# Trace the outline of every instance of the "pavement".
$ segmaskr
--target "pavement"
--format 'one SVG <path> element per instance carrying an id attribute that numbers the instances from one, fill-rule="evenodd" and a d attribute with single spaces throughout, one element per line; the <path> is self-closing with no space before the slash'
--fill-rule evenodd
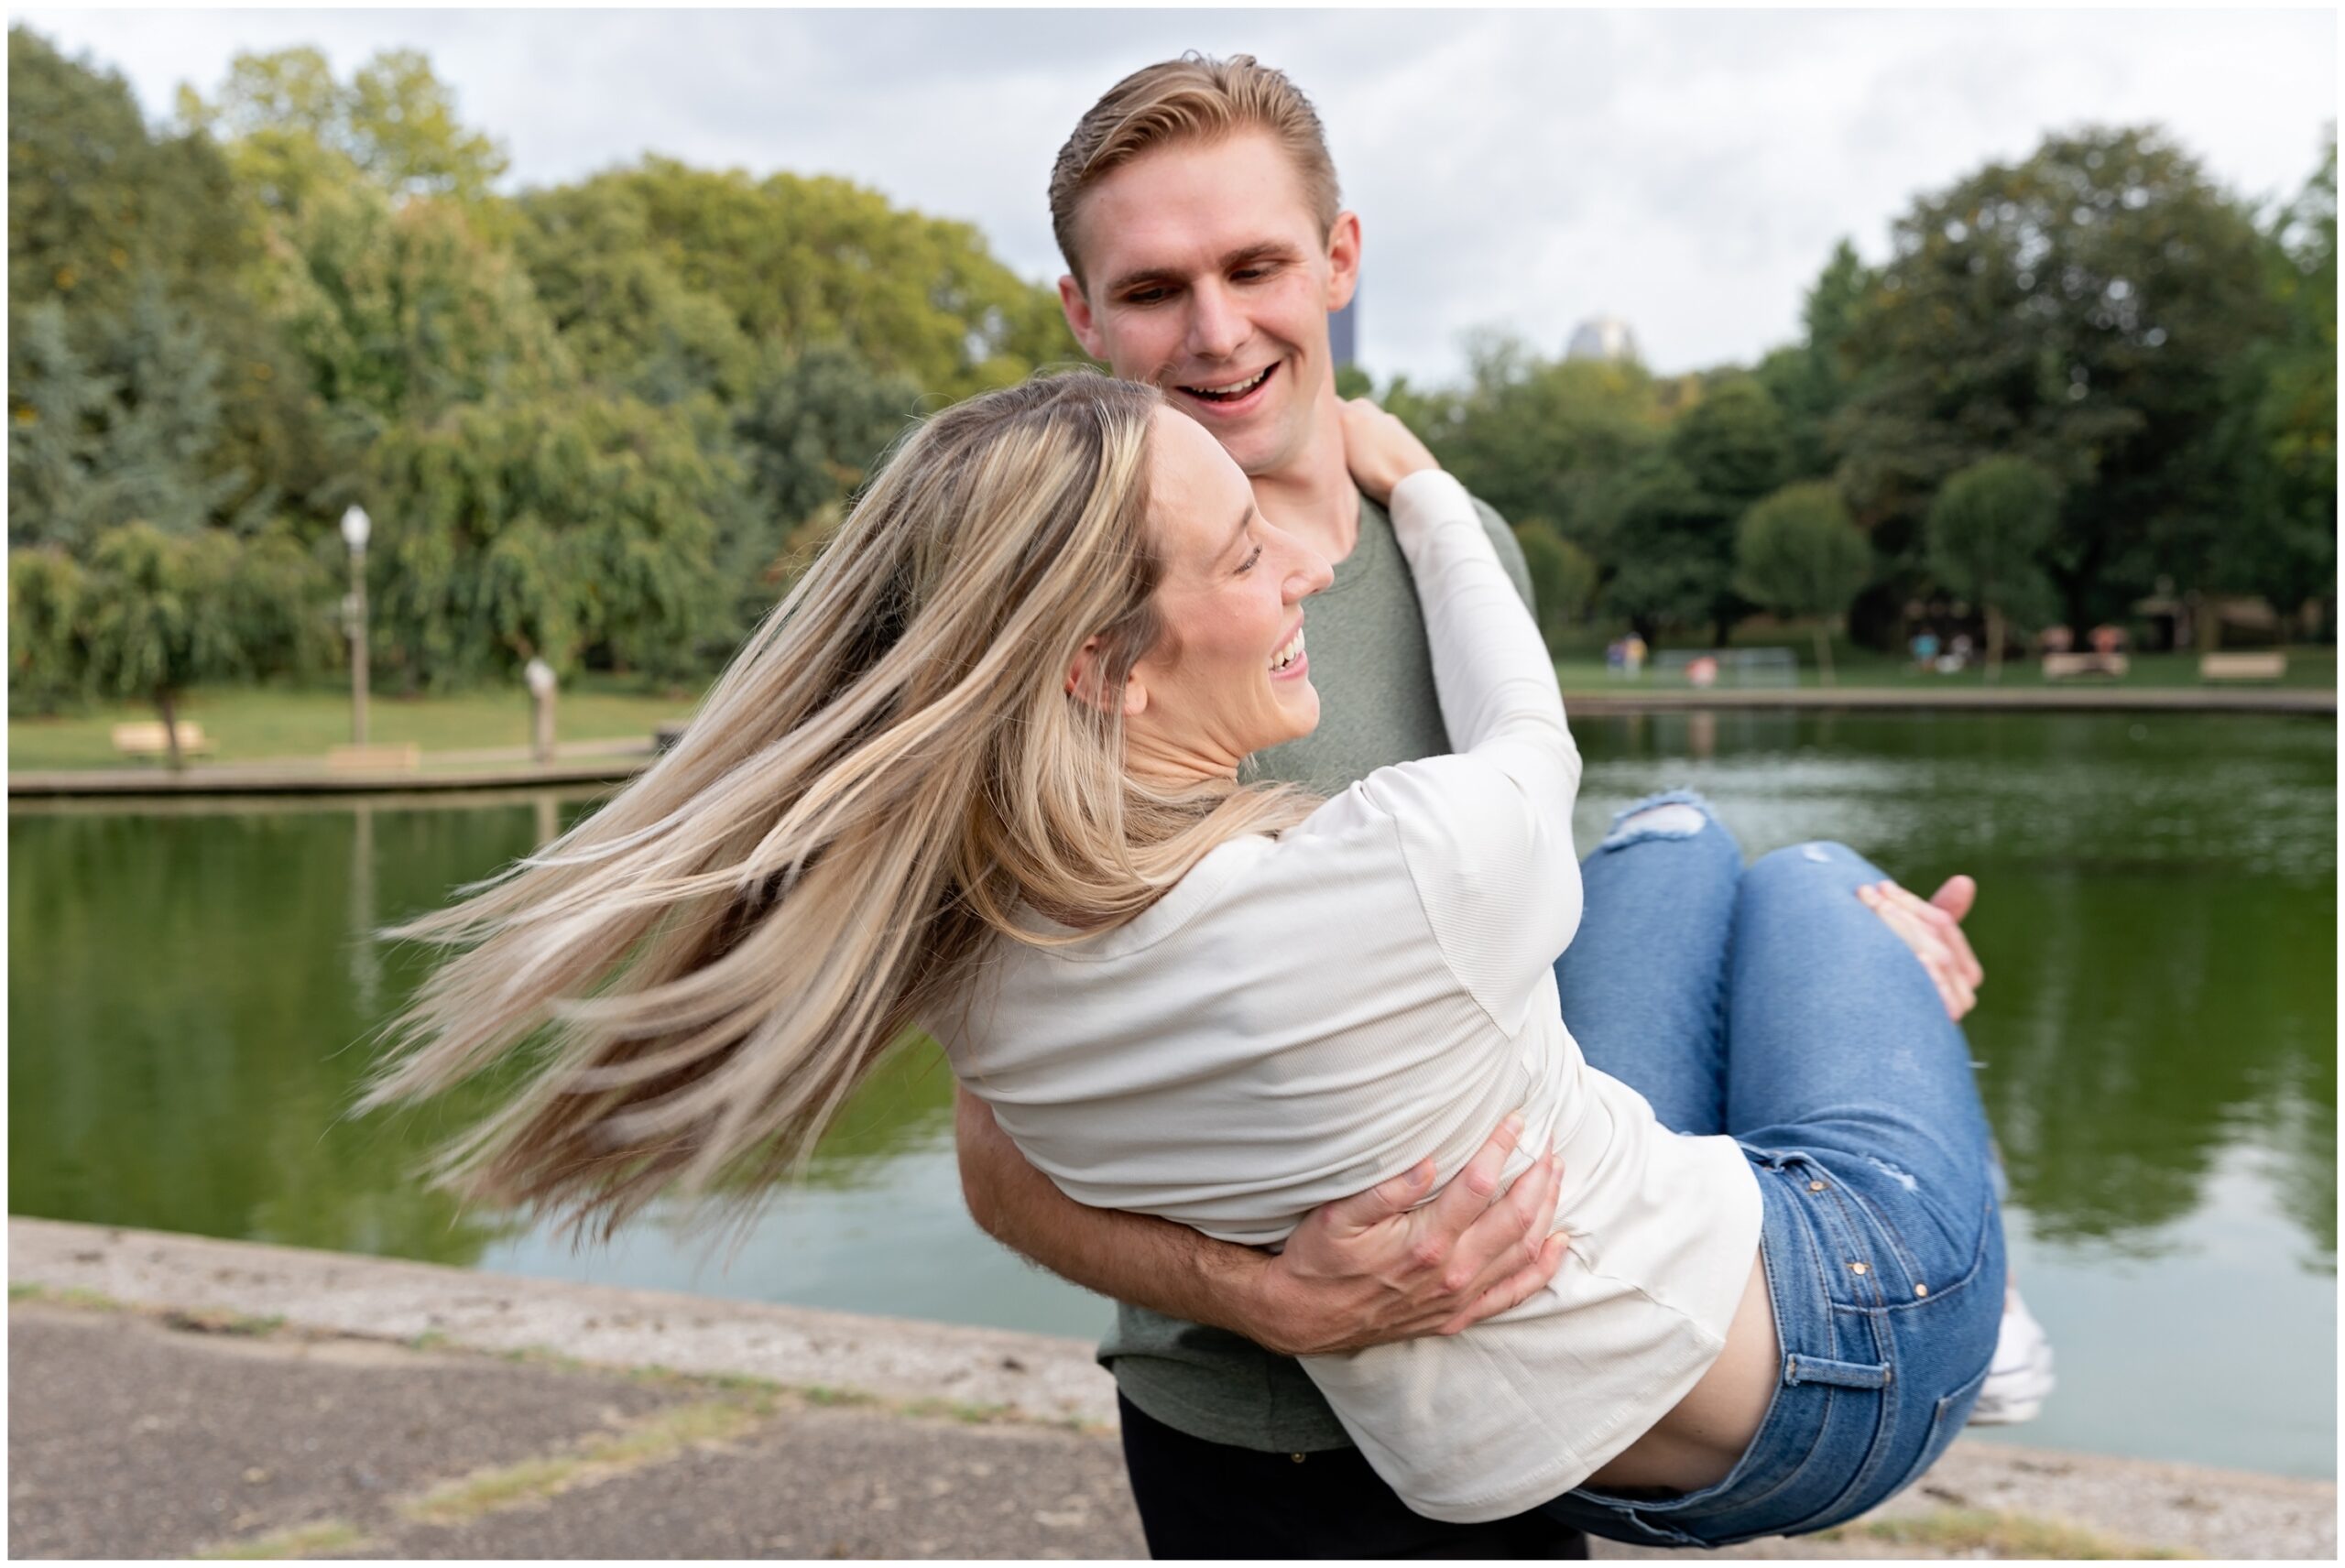
<path id="1" fill-rule="evenodd" d="M 588 1287 L 337 1254 L 12 1217 L 9 1223 L 9 1552 L 14 1557 L 669 1558 L 1125 1558 L 1146 1554 L 1114 1438 L 1112 1386 L 1078 1341 L 649 1291 Z M 1962 1442 L 1905 1497 L 1827 1537 L 1757 1543 L 1718 1555 L 1758 1557 L 2336 1557 L 2334 1484 Z M 1598 1557 L 1662 1556 L 1599 1541 Z"/>

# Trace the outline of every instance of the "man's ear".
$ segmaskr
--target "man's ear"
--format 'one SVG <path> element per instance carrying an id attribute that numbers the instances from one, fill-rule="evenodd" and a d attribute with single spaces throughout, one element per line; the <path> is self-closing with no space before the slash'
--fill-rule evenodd
<path id="1" fill-rule="evenodd" d="M 1104 340 L 1098 330 L 1090 306 L 1077 280 L 1072 275 L 1059 278 L 1057 288 L 1063 314 L 1072 332 L 1086 354 L 1096 360 L 1105 361 Z"/>
<path id="2" fill-rule="evenodd" d="M 1338 213 L 1329 234 L 1328 249 L 1330 271 L 1326 307 L 1330 312 L 1342 310 L 1351 299 L 1358 286 L 1361 256 L 1361 230 L 1358 215 L 1349 210 Z"/>
<path id="3" fill-rule="evenodd" d="M 1099 674 L 1100 639 L 1095 637 L 1085 641 L 1071 663 L 1065 680 L 1065 691 L 1084 702 L 1104 709 L 1107 704 L 1107 698 L 1096 689 Z M 1135 716 L 1145 709 L 1148 698 L 1146 686 L 1136 670 L 1127 677 L 1120 696 L 1122 709 L 1127 717 Z"/>

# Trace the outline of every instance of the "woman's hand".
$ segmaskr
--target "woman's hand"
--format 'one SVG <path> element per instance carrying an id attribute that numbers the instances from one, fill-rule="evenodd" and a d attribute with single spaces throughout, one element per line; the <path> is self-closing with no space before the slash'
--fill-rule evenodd
<path id="1" fill-rule="evenodd" d="M 1892 880 L 1859 887 L 1858 896 L 1914 951 L 1937 987 L 1950 1018 L 1958 1021 L 1976 1005 L 1976 990 L 1983 982 L 1983 971 L 1959 925 L 1976 898 L 1976 883 L 1967 876 L 1951 877 L 1926 903 Z"/>
<path id="2" fill-rule="evenodd" d="M 1365 397 L 1344 401 L 1341 411 L 1347 463 L 1356 485 L 1379 505 L 1388 504 L 1394 486 L 1409 474 L 1440 466 L 1424 444 L 1401 420 Z"/>

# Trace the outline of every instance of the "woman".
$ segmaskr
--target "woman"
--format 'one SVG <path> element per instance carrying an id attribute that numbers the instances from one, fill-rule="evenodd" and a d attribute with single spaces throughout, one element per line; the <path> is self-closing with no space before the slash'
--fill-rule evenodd
<path id="1" fill-rule="evenodd" d="M 674 753 L 558 844 L 413 933 L 470 945 L 429 981 L 404 1023 L 410 1050 L 370 1091 L 368 1104 L 445 1088 L 554 1021 L 543 1067 L 518 1101 L 452 1150 L 442 1175 L 476 1196 L 557 1208 L 607 1231 L 664 1187 L 733 1181 L 736 1208 L 804 1149 L 870 1062 L 915 1024 L 929 1027 L 1031 1160 L 1083 1201 L 1154 1212 L 1230 1239 L 1274 1245 L 1312 1207 L 1395 1175 L 1429 1146 L 1448 1174 L 1519 1106 L 1526 1147 L 1561 1154 L 1574 1260 L 1532 1300 L 1464 1334 L 1314 1359 L 1309 1369 L 1378 1470 L 1422 1513 L 1469 1520 L 1544 1502 L 1610 1536 L 1708 1544 L 1836 1523 L 1918 1475 L 1960 1424 L 1995 1342 L 2003 1261 L 1968 1053 L 1920 966 L 1857 895 L 1880 876 L 1838 848 L 1729 873 L 1731 841 L 1685 802 L 1626 832 L 1617 859 L 1708 856 L 1707 893 L 1733 908 L 1726 1024 L 1678 1045 L 1655 1086 L 1710 1063 L 1719 1126 L 1666 1130 L 1637 1090 L 1588 1066 L 1561 1018 L 1552 960 L 1574 936 L 1582 887 L 1568 829 L 1579 768 L 1545 652 L 1458 488 L 1395 420 L 1357 407 L 1346 416 L 1355 476 L 1390 506 L 1416 578 L 1456 756 L 1381 770 L 1328 802 L 1238 781 L 1242 759 L 1316 723 L 1300 605 L 1328 571 L 1258 514 L 1243 475 L 1206 434 L 1140 387 L 1077 375 L 987 395 L 932 419 L 889 461 L 830 550 L 729 670 Z"/>

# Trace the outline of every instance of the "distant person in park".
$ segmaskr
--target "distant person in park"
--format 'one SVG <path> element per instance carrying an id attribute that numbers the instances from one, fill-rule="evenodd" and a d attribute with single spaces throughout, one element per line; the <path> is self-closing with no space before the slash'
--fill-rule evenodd
<path id="1" fill-rule="evenodd" d="M 1327 644 L 1345 645 L 1372 668 L 1401 632 L 1402 670 L 1423 701 L 1338 712 L 1363 731 L 1341 742 L 1354 758 L 1321 784 L 1304 755 L 1292 771 L 1323 790 L 1338 789 L 1381 765 L 1445 752 L 1454 729 L 1437 708 L 1424 624 L 1380 496 L 1360 492 L 1348 473 L 1326 354 L 1325 312 L 1347 292 L 1358 267 L 1358 223 L 1347 213 L 1323 223 L 1294 141 L 1276 126 L 1303 123 L 1317 146 L 1316 122 L 1283 79 L 1238 60 L 1226 67 L 1167 66 L 1158 71 L 1252 72 L 1247 91 L 1275 104 L 1282 89 L 1303 115 L 1190 124 L 1168 112 L 1160 145 L 1107 170 L 1096 191 L 1077 188 L 1064 215 L 1092 241 L 1090 218 L 1118 217 L 1101 235 L 1139 228 L 1160 254 L 1112 270 L 1105 266 L 1070 291 L 1068 312 L 1088 344 L 1119 370 L 1144 375 L 1176 408 L 1196 416 L 1246 471 L 1260 514 L 1256 532 L 1275 532 L 1336 563 L 1313 609 L 1314 665 L 1334 667 Z M 765 931 L 788 927 L 794 883 L 747 868 L 801 831 L 824 828 L 811 806 L 778 820 L 799 793 L 762 800 L 763 817 L 744 822 L 746 779 L 727 785 L 728 771 L 791 734 L 760 708 L 745 705 L 752 665 L 780 639 L 804 653 L 810 615 L 840 635 L 838 616 L 850 603 L 892 618 L 903 611 L 818 572 L 720 685 L 688 743 L 654 772 L 669 775 L 656 800 L 622 797 L 538 868 L 429 929 L 516 950 L 485 924 L 496 909 L 526 910 L 558 883 L 584 947 L 552 959 L 506 996 L 502 1016 L 464 1019 L 449 1007 L 466 983 L 453 967 L 416 1015 L 417 1039 L 436 1043 L 381 1093 L 423 1092 L 461 1073 L 466 1049 L 483 1051 L 529 1006 L 542 1008 L 600 985 L 626 946 L 586 941 L 593 903 L 575 889 L 605 881 L 595 862 L 650 853 L 694 817 L 738 823 L 680 861 L 675 843 L 660 851 L 689 882 L 638 887 L 647 911 L 630 919 L 629 941 L 659 934 L 660 961 L 638 977 L 656 988 L 663 974 L 695 995 L 681 1038 L 672 1021 L 653 1031 L 664 1047 L 650 1062 L 635 1062 L 649 1048 L 606 1033 L 627 1011 L 612 997 L 567 1011 L 584 1040 L 600 1040 L 566 1085 L 607 1089 L 599 1110 L 545 1080 L 536 1106 L 580 1152 L 610 1143 L 612 1151 L 551 1181 L 530 1174 L 529 1158 L 497 1154 L 498 1139 L 532 1127 L 526 1104 L 469 1147 L 483 1191 L 545 1201 L 614 1182 L 594 1203 L 616 1221 L 673 1177 L 723 1167 L 737 1145 L 710 1154 L 705 1141 L 628 1153 L 624 1140 L 651 1126 L 708 1114 L 737 1136 L 747 1125 L 811 1127 L 860 1063 L 832 1054 L 812 1064 L 776 1054 L 797 1034 L 787 1018 L 750 1014 L 735 951 L 752 945 L 800 985 L 821 982 L 867 996 L 860 964 L 809 971 L 818 953 L 777 953 Z M 1306 1216 L 1278 1256 L 1207 1240 L 1192 1229 L 1072 1203 L 1021 1158 L 976 1101 L 962 1116 L 965 1165 L 979 1214 L 1031 1254 L 1116 1295 L 1225 1323 L 1286 1349 L 1336 1351 L 1475 1322 L 1547 1290 L 1561 1253 L 1551 1245 L 1534 1258 L 1512 1249 L 1544 1232 L 1558 1178 L 1554 1165 L 1535 1165 L 1504 1128 L 1430 1202 L 1433 1181 L 1402 1175 Z M 1140 1367 L 1172 1370 L 1144 1391 L 1172 1421 L 1125 1413 L 1134 1481 L 1158 1551 L 1162 1530 L 1202 1552 L 1530 1555 L 1567 1549 L 1572 1538 L 1553 1514 L 1534 1509 L 1504 1525 L 1426 1523 L 1349 1449 L 1350 1438 L 1300 1368 L 1229 1335 L 1175 1323 L 1156 1345 L 1111 1342 L 1107 1351 L 1129 1396 Z M 742 1056 L 769 1061 L 761 1098 L 724 1115 L 694 1083 L 711 1051 L 734 1050 L 747 1038 L 759 1048 Z M 1892 905 L 1950 987 L 1975 966 L 1945 909 Z M 862 721 L 802 691 L 791 713 L 845 746 Z M 696 935 L 659 917 L 696 898 L 728 914 Z M 869 928 L 861 958 L 902 957 L 899 933 Z M 878 675 L 877 666 L 835 670 L 838 698 Z M 1495 560 L 1511 545 L 1485 509 L 1476 510 Z M 1248 780 L 1267 779 L 1286 745 L 1261 747 Z M 1589 877 L 1590 930 L 1598 929 L 1609 883 Z M 1251 1442 L 1198 1441 L 1231 1422 L 1252 1425 Z M 1235 214 L 1252 234 L 1234 245 L 1216 242 L 1223 219 Z M 714 723 L 749 724 L 755 735 L 727 740 L 709 731 Z M 635 1105 L 666 1077 L 676 1094 L 655 1106 Z M 1958 882 L 1936 902 L 1956 909 L 1968 905 L 1968 883 Z M 1158 801 L 1129 825 L 1165 824 Z M 834 550 L 852 555 L 863 536 L 852 526 Z M 1530 1171 L 1498 1198 L 1500 1175 Z M 1397 582 L 1402 607 L 1377 615 Z M 1428 1168 L 1447 1177 L 1460 1162 L 1442 1158 Z M 513 927 L 512 942 L 542 934 Z"/>
<path id="2" fill-rule="evenodd" d="M 1508 1129 L 1500 1179 L 1554 1175 L 1513 1266 L 1545 1281 L 1463 1330 L 1309 1356 L 1305 1369 L 1379 1477 L 1413 1514 L 1467 1527 L 1534 1515 L 1629 1541 L 1698 1546 L 1829 1527 L 1877 1504 L 1927 1469 L 1979 1400 L 2003 1321 L 2004 1266 L 1987 1127 L 1958 1026 L 1979 978 L 1947 917 L 1838 844 L 1794 845 L 1751 866 L 1697 798 L 1664 794 L 1626 812 L 1582 866 L 1571 833 L 1581 763 L 1537 627 L 1468 495 L 1398 421 L 1362 402 L 1337 411 L 1348 473 L 1386 511 L 1415 585 L 1452 753 L 1381 767 L 1337 792 L 1241 779 L 1246 759 L 1319 725 L 1304 608 L 1336 576 L 1314 545 L 1269 519 L 1230 454 L 1159 388 L 1080 371 L 982 396 L 924 422 L 890 456 L 809 573 L 736 658 L 675 746 L 608 805 L 458 906 L 407 929 L 464 949 L 429 976 L 398 1026 L 409 1049 L 369 1086 L 368 1104 L 441 1092 L 519 1051 L 536 1075 L 450 1151 L 442 1174 L 473 1198 L 547 1207 L 605 1234 L 665 1191 L 723 1192 L 747 1213 L 908 1030 L 932 1032 L 1020 1152 L 1088 1210 L 1133 1209 L 1248 1248 L 1282 1246 L 1363 1182 L 1382 1209 L 1410 1209 Z"/>

